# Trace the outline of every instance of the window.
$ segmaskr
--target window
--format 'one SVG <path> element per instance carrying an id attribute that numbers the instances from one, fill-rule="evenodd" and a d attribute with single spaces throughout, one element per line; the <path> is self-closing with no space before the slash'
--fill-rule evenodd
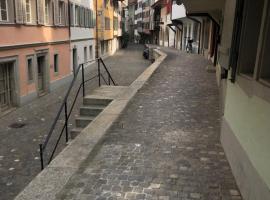
<path id="1" fill-rule="evenodd" d="M 76 4 L 75 9 L 75 26 L 78 26 L 79 24 L 80 14 L 79 10 L 80 11 L 79 5 L 78 7 Z"/>
<path id="2" fill-rule="evenodd" d="M 247 0 L 248 1 L 244 1 L 244 12 L 243 16 L 244 16 L 242 25 L 240 45 L 238 61 L 239 71 L 240 73 L 252 78 L 254 74 L 257 52 L 258 45 L 261 26 L 262 15 L 264 7 L 264 1 L 262 0 L 257 1 Z"/>
<path id="3" fill-rule="evenodd" d="M 45 24 L 49 24 L 50 20 L 50 17 L 49 19 L 50 15 L 50 0 L 45 0 Z"/>
<path id="4" fill-rule="evenodd" d="M 33 57 L 28 57 L 27 60 L 27 68 L 28 72 L 27 70 L 28 74 L 28 82 L 30 83 L 34 80 L 33 75 Z"/>
<path id="5" fill-rule="evenodd" d="M 64 21 L 65 17 L 64 19 L 65 13 L 65 9 L 64 2 L 63 1 L 59 1 L 59 23 L 62 25 L 64 25 Z"/>
<path id="6" fill-rule="evenodd" d="M 7 21 L 8 19 L 8 11 L 7 4 L 7 0 L 0 0 L 0 21 Z"/>
<path id="7" fill-rule="evenodd" d="M 31 23 L 32 19 L 31 21 L 31 14 L 32 16 L 31 9 L 31 0 L 25 0 L 25 7 L 26 21 L 27 23 Z"/>
<path id="8" fill-rule="evenodd" d="M 84 63 L 88 62 L 87 61 L 87 47 L 84 47 Z"/>
<path id="9" fill-rule="evenodd" d="M 93 58 L 93 49 L 92 45 L 90 46 L 89 47 L 90 60 L 94 59 Z"/>
<path id="10" fill-rule="evenodd" d="M 54 72 L 57 73 L 59 72 L 59 63 L 58 54 L 54 54 Z"/>
<path id="11" fill-rule="evenodd" d="M 118 30 L 118 18 L 116 17 L 114 17 L 114 22 L 113 20 L 114 24 L 114 30 Z"/>
<path id="12" fill-rule="evenodd" d="M 270 45 L 270 13 L 269 8 L 270 10 L 270 3 L 268 6 L 266 18 L 265 23 L 265 30 L 263 38 L 263 43 L 261 56 L 260 69 L 261 67 L 259 77 L 262 82 L 267 84 L 269 87 L 270 83 L 270 59 L 269 55 Z"/>
<path id="13" fill-rule="evenodd" d="M 69 6 L 70 10 L 69 8 L 70 12 L 70 16 L 69 14 L 70 20 L 70 25 L 73 26 L 74 26 L 74 8 L 73 3 L 70 3 Z"/>
<path id="14" fill-rule="evenodd" d="M 110 30 L 110 18 L 105 17 L 105 30 Z"/>

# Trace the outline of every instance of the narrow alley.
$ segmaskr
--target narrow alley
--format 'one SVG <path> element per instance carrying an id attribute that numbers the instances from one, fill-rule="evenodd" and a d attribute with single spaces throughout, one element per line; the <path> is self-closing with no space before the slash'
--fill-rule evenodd
<path id="1" fill-rule="evenodd" d="M 200 56 L 183 53 L 173 49 L 161 48 L 169 55 L 146 84 L 131 101 L 119 119 L 117 124 L 110 129 L 102 142 L 89 156 L 67 183 L 62 191 L 57 195 L 58 199 L 94 199 L 98 200 L 121 199 L 188 200 L 194 199 L 209 200 L 238 200 L 242 199 L 237 187 L 228 162 L 220 143 L 220 123 L 219 96 L 214 73 L 206 73 L 206 66 L 210 63 Z"/>
<path id="2" fill-rule="evenodd" d="M 0 143 L 0 199 L 6 200 L 13 199 L 40 171 L 39 143 L 43 142 L 53 122 L 53 121 L 69 85 L 66 85 L 22 107 L 18 108 L 10 113 L 0 118 L 0 134 L 1 138 Z M 116 79 L 118 84 L 124 85 L 128 85 L 148 66 L 150 62 L 143 59 L 141 54 L 143 47 L 142 45 L 130 46 L 128 49 L 118 51 L 115 55 L 106 59 L 105 62 Z M 97 68 L 96 64 L 93 64 L 86 69 L 87 77 L 91 77 L 97 73 Z M 87 93 L 98 87 L 98 80 L 96 79 L 87 84 L 86 87 Z M 74 123 L 74 117 L 78 113 L 80 102 L 78 102 L 74 110 L 72 118 L 70 119 L 69 128 L 73 127 Z M 77 85 L 72 91 L 70 102 L 74 99 L 75 93 L 78 87 Z M 16 128 L 12 128 L 12 123 L 23 124 L 24 126 Z M 62 145 L 59 151 L 66 147 L 64 137 L 61 142 Z M 55 137 L 52 143 L 55 143 L 56 139 Z M 60 128 L 58 127 L 58 133 Z"/>

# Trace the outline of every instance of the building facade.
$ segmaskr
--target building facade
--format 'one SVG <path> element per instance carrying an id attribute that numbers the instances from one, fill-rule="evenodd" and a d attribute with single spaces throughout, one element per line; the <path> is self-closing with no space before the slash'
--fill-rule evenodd
<path id="1" fill-rule="evenodd" d="M 2 0 L 0 6 L 0 31 L 1 35 L 0 40 L 0 109 L 2 113 L 11 108 L 17 106 L 24 104 L 37 97 L 43 95 L 59 86 L 64 84 L 69 78 L 71 73 L 70 66 L 70 60 L 64 58 L 68 58 L 70 53 L 68 18 L 68 1 L 48 0 L 37 1 L 31 0 L 22 0 L 8 1 Z"/>
<path id="2" fill-rule="evenodd" d="M 270 113 L 270 77 L 270 60 L 268 54 L 270 46 L 270 3 L 266 0 L 255 1 L 247 0 L 221 0 L 215 1 L 205 0 L 200 2 L 193 0 L 182 0 L 189 16 L 200 18 L 202 23 L 201 34 L 202 40 L 200 48 L 203 54 L 212 60 L 215 66 L 217 76 L 217 80 L 220 91 L 222 123 L 221 124 L 221 142 L 244 200 L 265 200 L 270 199 L 270 164 L 269 160 L 270 144 L 270 126 L 268 120 Z"/>
<path id="3" fill-rule="evenodd" d="M 79 64 L 86 63 L 90 64 L 94 60 L 95 56 L 95 27 L 96 15 L 94 7 L 93 1 L 89 0 L 83 0 L 85 1 L 77 0 L 69 0 L 70 24 L 70 40 L 71 44 L 70 49 L 70 55 L 71 69 L 74 73 Z"/>
<path id="4" fill-rule="evenodd" d="M 135 13 L 137 2 L 137 0 L 129 0 L 128 3 L 128 23 L 129 29 L 128 27 L 129 31 L 128 30 L 129 34 L 129 37 L 131 42 L 135 42 L 135 28 L 136 30 L 135 23 L 135 18 L 136 14 Z"/>
<path id="5" fill-rule="evenodd" d="M 122 1 L 114 0 L 112 1 L 106 0 L 102 1 L 97 1 L 97 39 L 98 45 L 97 47 L 98 51 L 98 55 L 103 56 L 107 56 L 112 54 L 121 46 L 122 26 L 122 17 L 123 7 L 124 9 L 127 5 L 127 1 Z"/>

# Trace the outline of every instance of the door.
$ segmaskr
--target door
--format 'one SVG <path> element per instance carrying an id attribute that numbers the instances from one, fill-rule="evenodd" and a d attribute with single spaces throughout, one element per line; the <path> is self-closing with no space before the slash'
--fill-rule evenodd
<path id="1" fill-rule="evenodd" d="M 75 48 L 73 48 L 73 71 L 74 75 L 78 66 L 77 53 L 77 49 Z"/>
<path id="2" fill-rule="evenodd" d="M 45 77 L 46 75 L 46 71 L 45 56 L 38 56 L 37 59 L 37 67 L 38 83 L 38 94 L 41 95 L 45 93 L 45 89 L 46 89 L 45 85 L 46 81 L 45 83 L 46 79 Z"/>
<path id="3" fill-rule="evenodd" d="M 12 107 L 12 92 L 13 70 L 13 63 L 11 62 L 7 63 L 0 63 L 0 111 L 2 112 L 7 110 Z"/>

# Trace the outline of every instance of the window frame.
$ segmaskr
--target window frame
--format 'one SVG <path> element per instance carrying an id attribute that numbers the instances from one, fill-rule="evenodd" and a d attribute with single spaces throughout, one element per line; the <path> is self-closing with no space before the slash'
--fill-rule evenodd
<path id="1" fill-rule="evenodd" d="M 31 24 L 33 22 L 32 19 L 32 4 L 31 0 L 26 0 L 25 1 L 25 21 L 27 24 Z M 28 14 L 27 11 L 27 3 L 29 7 L 29 12 Z M 28 21 L 27 17 L 29 13 L 29 21 Z M 28 1 L 28 3 L 26 2 Z"/>
<path id="2" fill-rule="evenodd" d="M 49 25 L 50 23 L 50 12 L 51 14 L 50 9 L 51 0 L 45 0 L 44 5 L 44 21 L 45 25 Z"/>
<path id="3" fill-rule="evenodd" d="M 30 84 L 34 83 L 35 78 L 34 77 L 34 63 L 35 65 L 34 60 L 34 55 L 30 55 L 26 56 L 26 64 L 27 76 L 27 80 L 28 84 Z M 31 80 L 29 75 L 30 73 L 29 66 L 29 62 L 27 61 L 31 60 Z"/>
<path id="4" fill-rule="evenodd" d="M 59 21 L 59 25 L 65 25 L 65 2 L 60 0 L 58 3 L 60 4 L 58 6 L 59 10 L 58 17 Z"/>
<path id="5" fill-rule="evenodd" d="M 54 53 L 53 58 L 53 65 L 54 75 L 58 75 L 59 73 L 59 54 L 58 53 Z"/>
<path id="6" fill-rule="evenodd" d="M 75 4 L 75 8 L 74 15 L 75 19 L 74 20 L 74 26 L 79 26 L 80 22 L 80 6 L 79 6 Z"/>
<path id="7" fill-rule="evenodd" d="M 90 45 L 89 47 L 89 51 L 90 61 L 93 60 L 93 56 L 94 58 L 93 53 L 93 45 Z"/>
<path id="8" fill-rule="evenodd" d="M 3 10 L 0 6 L 0 22 L 8 22 L 9 20 L 8 4 L 7 0 L 4 0 L 6 7 L 6 11 L 5 9 L 6 13 L 6 20 L 3 20 L 2 17 L 2 10 Z"/>

